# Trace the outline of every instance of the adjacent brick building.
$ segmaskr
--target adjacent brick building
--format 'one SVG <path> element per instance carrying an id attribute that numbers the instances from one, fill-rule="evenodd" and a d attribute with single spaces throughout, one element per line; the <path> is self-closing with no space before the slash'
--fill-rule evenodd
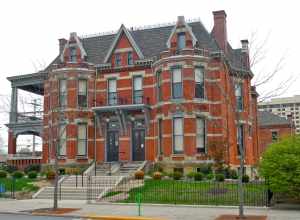
<path id="1" fill-rule="evenodd" d="M 295 127 L 293 122 L 292 119 L 286 119 L 285 117 L 281 117 L 268 111 L 258 111 L 258 115 L 259 137 L 259 157 L 263 153 L 268 146 L 268 145 L 281 139 L 282 138 L 290 136 L 295 134 Z"/>
<path id="2" fill-rule="evenodd" d="M 212 32 L 208 32 L 200 21 L 186 21 L 181 15 L 175 24 L 137 29 L 127 29 L 123 24 L 117 33 L 88 37 L 78 37 L 76 33 L 71 33 L 69 39 L 60 39 L 59 55 L 44 72 L 8 78 L 16 87 L 29 91 L 37 91 L 44 96 L 43 129 L 41 133 L 31 132 L 43 136 L 43 163 L 53 163 L 56 145 L 58 149 L 59 163 L 88 163 L 94 160 L 98 162 L 109 161 L 144 161 L 159 162 L 167 169 L 180 168 L 189 169 L 201 163 L 210 162 L 214 159 L 214 151 L 222 151 L 225 162 L 233 167 L 239 167 L 239 157 L 238 146 L 242 145 L 245 150 L 247 169 L 256 163 L 258 153 L 257 116 L 257 93 L 251 85 L 252 73 L 249 67 L 248 40 L 241 40 L 242 47 L 234 50 L 227 41 L 226 13 L 222 11 L 213 11 L 214 25 Z M 14 131 L 17 122 L 12 114 L 9 125 L 9 151 L 12 155 L 15 151 L 15 139 L 20 133 Z M 44 78 L 39 85 L 20 83 L 25 79 L 33 79 L 37 76 Z M 12 105 L 12 112 L 17 112 L 16 106 Z M 14 101 L 16 91 L 12 96 Z"/>

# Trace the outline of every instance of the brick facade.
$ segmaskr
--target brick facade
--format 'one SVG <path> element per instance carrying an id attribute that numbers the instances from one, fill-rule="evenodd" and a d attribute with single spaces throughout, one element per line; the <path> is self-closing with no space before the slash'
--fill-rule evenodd
<path id="1" fill-rule="evenodd" d="M 252 74 L 249 68 L 247 47 L 243 50 L 237 49 L 239 56 L 235 61 L 232 55 L 234 51 L 227 42 L 226 15 L 224 11 L 215 12 L 215 26 L 211 35 L 201 25 L 202 31 L 198 33 L 196 24 L 185 23 L 183 16 L 179 18 L 175 26 L 167 27 L 169 34 L 163 37 L 165 27 L 133 31 L 127 30 L 123 25 L 110 42 L 104 54 L 96 55 L 87 48 L 92 39 L 81 39 L 72 33 L 69 40 L 60 39 L 60 57 L 48 68 L 48 77 L 44 84 L 44 119 L 43 142 L 43 163 L 52 163 L 55 156 L 55 150 L 61 137 L 59 133 L 60 123 L 66 125 L 66 155 L 59 157 L 60 163 L 88 163 L 95 159 L 99 162 L 108 161 L 112 155 L 116 157 L 118 161 L 129 161 L 139 159 L 160 163 L 168 169 L 183 167 L 188 170 L 200 163 L 213 161 L 213 153 L 210 146 L 216 145 L 218 150 L 224 151 L 224 161 L 233 167 L 239 167 L 239 160 L 237 142 L 237 124 L 243 125 L 243 141 L 246 158 L 246 165 L 250 167 L 256 163 L 258 150 L 257 125 L 256 113 L 257 103 L 255 89 L 251 87 Z M 85 156 L 77 156 L 78 140 L 78 126 L 81 122 L 87 125 L 87 152 Z M 182 150 L 179 154 L 174 151 L 175 131 L 174 118 L 181 118 L 183 122 L 182 139 Z M 202 68 L 204 72 L 204 95 L 201 99 L 195 97 L 196 86 L 195 75 L 196 68 Z M 83 79 L 87 81 L 87 107 L 79 107 L 78 95 L 79 91 L 78 81 Z M 197 118 L 204 120 L 204 148 L 201 152 L 197 151 Z M 172 83 L 174 80 L 172 76 L 175 67 L 180 69 L 182 94 L 179 98 L 174 98 L 175 90 Z M 133 79 L 138 76 L 142 77 L 141 103 L 134 103 Z M 108 85 L 109 79 L 116 79 L 116 105 L 109 105 Z M 60 80 L 66 80 L 67 84 L 66 90 L 67 104 L 64 108 L 60 108 Z M 242 86 L 241 94 L 243 102 L 241 111 L 236 111 L 236 103 L 235 86 L 239 82 Z M 184 34 L 184 47 L 180 49 L 178 32 Z M 71 47 L 76 48 L 76 61 L 71 61 Z M 163 45 L 154 57 L 149 55 L 158 45 Z M 240 68 L 236 68 L 232 61 L 237 62 L 243 61 Z M 152 48 L 145 44 L 149 41 L 156 41 Z M 201 37 L 203 31 L 208 40 L 202 42 Z M 104 39 L 110 36 L 99 36 L 99 45 Z M 129 51 L 132 56 L 132 64 L 128 63 Z M 113 123 L 117 123 L 118 129 L 109 128 Z M 110 148 L 111 144 L 118 148 L 116 152 Z M 137 38 L 142 31 L 146 38 Z"/>

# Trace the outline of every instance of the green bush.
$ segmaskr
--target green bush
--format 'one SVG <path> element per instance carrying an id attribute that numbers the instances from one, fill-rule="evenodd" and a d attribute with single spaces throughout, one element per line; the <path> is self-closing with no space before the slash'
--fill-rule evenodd
<path id="1" fill-rule="evenodd" d="M 58 171 L 60 175 L 65 175 L 66 173 L 66 172 L 65 168 L 59 168 Z"/>
<path id="2" fill-rule="evenodd" d="M 46 174 L 46 176 L 48 180 L 52 180 L 55 179 L 55 172 L 53 170 L 49 170 Z"/>
<path id="3" fill-rule="evenodd" d="M 196 173 L 197 172 L 192 172 L 194 171 L 190 172 L 187 174 L 187 177 L 191 179 L 194 178 L 194 177 Z"/>
<path id="4" fill-rule="evenodd" d="M 238 179 L 238 175 L 236 170 L 230 169 L 229 172 L 229 178 L 234 179 Z"/>
<path id="5" fill-rule="evenodd" d="M 215 175 L 215 178 L 217 182 L 222 182 L 226 179 L 225 178 L 224 174 L 219 173 Z"/>
<path id="6" fill-rule="evenodd" d="M 249 177 L 249 176 L 245 174 L 245 175 L 242 176 L 242 182 L 247 183 L 248 183 L 250 178 Z"/>
<path id="7" fill-rule="evenodd" d="M 198 171 L 204 174 L 205 175 L 209 175 L 207 174 L 212 173 L 212 164 L 208 163 L 200 165 L 200 167 L 198 167 L 197 171 Z"/>
<path id="8" fill-rule="evenodd" d="M 23 177 L 24 175 L 24 173 L 20 171 L 16 171 L 11 175 L 15 178 L 18 179 Z"/>
<path id="9" fill-rule="evenodd" d="M 175 171 L 172 176 L 173 176 L 173 179 L 176 180 L 180 180 L 183 176 L 184 175 L 180 172 Z"/>
<path id="10" fill-rule="evenodd" d="M 34 171 L 38 173 L 41 171 L 41 165 L 39 164 L 33 164 L 28 166 L 24 169 L 24 172 L 27 174 L 32 171 Z"/>
<path id="11" fill-rule="evenodd" d="M 202 180 L 204 176 L 203 173 L 199 172 L 197 172 L 196 174 L 195 172 L 194 179 L 196 181 L 201 181 Z"/>
<path id="12" fill-rule="evenodd" d="M 7 176 L 7 172 L 3 170 L 0 170 L 0 178 L 6 178 Z"/>
<path id="13" fill-rule="evenodd" d="M 154 172 L 152 177 L 153 177 L 154 180 L 161 180 L 162 178 L 162 173 L 157 171 L 158 172 Z"/>
<path id="14" fill-rule="evenodd" d="M 153 170 L 155 171 L 153 172 L 157 171 L 161 173 L 163 172 L 163 169 L 161 165 L 159 164 L 154 164 Z"/>
<path id="15" fill-rule="evenodd" d="M 28 174 L 28 178 L 32 179 L 36 179 L 37 177 L 37 172 L 35 171 L 30 171 Z"/>
<path id="16" fill-rule="evenodd" d="M 211 180 L 215 179 L 214 178 L 214 174 L 213 173 L 209 173 L 211 174 L 206 175 L 206 179 Z"/>
<path id="17" fill-rule="evenodd" d="M 18 170 L 16 166 L 11 165 L 7 164 L 3 164 L 5 165 L 2 165 L 1 169 L 9 173 L 12 173 Z"/>

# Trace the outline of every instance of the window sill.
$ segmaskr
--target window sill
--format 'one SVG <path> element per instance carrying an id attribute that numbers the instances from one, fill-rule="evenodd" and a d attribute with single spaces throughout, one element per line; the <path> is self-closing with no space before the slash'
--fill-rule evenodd
<path id="1" fill-rule="evenodd" d="M 56 158 L 59 160 L 65 160 L 66 158 L 66 156 L 65 155 L 61 155 Z"/>

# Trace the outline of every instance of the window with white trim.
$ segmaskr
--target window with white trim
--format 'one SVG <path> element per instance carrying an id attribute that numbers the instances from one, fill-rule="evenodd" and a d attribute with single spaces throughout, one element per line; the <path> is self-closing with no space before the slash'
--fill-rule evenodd
<path id="1" fill-rule="evenodd" d="M 243 87 L 242 83 L 236 83 L 235 85 L 235 89 L 236 103 L 236 107 L 238 111 L 243 111 Z"/>
<path id="2" fill-rule="evenodd" d="M 197 153 L 205 153 L 206 151 L 205 147 L 206 143 L 205 138 L 205 120 L 202 118 L 197 118 L 196 121 L 196 145 Z"/>
<path id="3" fill-rule="evenodd" d="M 133 81 L 133 103 L 135 104 L 139 104 L 143 103 L 143 93 L 142 82 L 143 84 L 142 80 L 143 80 L 142 76 L 134 76 Z"/>
<path id="4" fill-rule="evenodd" d="M 78 131 L 77 148 L 77 156 L 86 156 L 87 154 L 87 124 L 81 123 L 83 124 L 78 124 Z"/>
<path id="5" fill-rule="evenodd" d="M 116 105 L 117 103 L 117 80 L 115 79 L 109 79 L 108 82 L 108 105 Z"/>
<path id="6" fill-rule="evenodd" d="M 183 118 L 174 118 L 173 121 L 173 150 L 174 154 L 179 154 L 183 153 L 183 141 L 184 137 L 183 132 Z"/>
<path id="7" fill-rule="evenodd" d="M 127 57 L 127 64 L 129 65 L 133 65 L 133 54 L 130 50 L 130 52 L 128 52 Z"/>
<path id="8" fill-rule="evenodd" d="M 158 101 L 162 101 L 162 71 L 160 70 L 158 71 L 157 72 L 157 97 Z"/>
<path id="9" fill-rule="evenodd" d="M 67 106 L 67 80 L 63 79 L 62 79 L 60 80 L 59 81 L 59 101 L 60 107 L 64 108 L 65 107 Z"/>
<path id="10" fill-rule="evenodd" d="M 121 56 L 118 52 L 116 55 L 115 53 L 115 66 L 118 66 L 116 67 L 121 66 Z"/>
<path id="11" fill-rule="evenodd" d="M 182 77 L 181 68 L 173 68 L 172 71 L 172 94 L 173 98 L 182 98 L 183 94 Z"/>
<path id="12" fill-rule="evenodd" d="M 87 107 L 87 80 L 80 79 L 78 82 L 78 106 L 81 107 Z"/>
<path id="13" fill-rule="evenodd" d="M 182 33 L 178 33 L 177 36 L 177 49 L 180 50 L 186 47 L 186 43 L 185 32 L 180 32 Z"/>
<path id="14" fill-rule="evenodd" d="M 204 68 L 202 67 L 196 67 L 195 70 L 195 97 L 198 98 L 202 98 L 203 100 L 204 96 L 204 89 L 205 91 L 204 84 Z"/>
<path id="15" fill-rule="evenodd" d="M 71 47 L 69 48 L 70 54 L 70 62 L 77 62 L 77 48 L 75 47 Z"/>

